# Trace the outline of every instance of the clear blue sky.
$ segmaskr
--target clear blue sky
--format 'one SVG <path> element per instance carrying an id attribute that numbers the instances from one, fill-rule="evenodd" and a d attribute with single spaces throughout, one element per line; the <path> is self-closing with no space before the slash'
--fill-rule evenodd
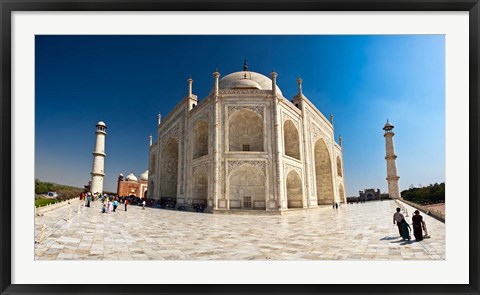
<path id="1" fill-rule="evenodd" d="M 380 188 L 382 192 L 387 190 L 386 180 L 385 145 L 382 128 L 388 118 L 395 127 L 395 142 L 401 189 L 445 181 L 445 41 L 443 35 L 371 36 L 294 36 L 35 36 L 35 172 L 38 179 L 82 187 L 89 179 L 92 165 L 96 123 L 102 119 L 107 125 L 106 152 L 104 189 L 115 192 L 118 173 L 138 175 L 148 168 L 149 133 L 156 139 L 157 112 L 167 115 L 187 92 L 187 80 L 190 75 L 194 79 L 193 92 L 201 99 L 207 96 L 213 84 L 212 74 L 217 66 L 222 76 L 242 69 L 244 59 L 248 60 L 249 70 L 268 75 L 274 68 L 278 75 L 277 82 L 285 97 L 291 99 L 297 90 L 296 79 L 299 74 L 303 80 L 303 92 L 327 118 L 330 113 L 334 114 L 336 141 L 342 134 L 347 196 L 358 195 L 358 191 L 367 188 Z"/>

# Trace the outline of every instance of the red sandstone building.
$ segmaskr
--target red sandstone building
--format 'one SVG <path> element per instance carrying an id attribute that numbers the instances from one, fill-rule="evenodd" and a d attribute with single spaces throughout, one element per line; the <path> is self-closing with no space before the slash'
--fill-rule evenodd
<path id="1" fill-rule="evenodd" d="M 148 180 L 148 170 L 140 175 L 139 179 L 131 172 L 125 179 L 123 175 L 124 174 L 120 174 L 118 178 L 117 193 L 118 196 L 133 196 L 137 197 L 142 198 L 146 197 L 148 185 L 147 186 Z"/>

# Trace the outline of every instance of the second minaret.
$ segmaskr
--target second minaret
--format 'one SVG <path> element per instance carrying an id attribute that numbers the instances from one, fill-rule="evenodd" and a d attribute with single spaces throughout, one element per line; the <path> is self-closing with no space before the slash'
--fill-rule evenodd
<path id="1" fill-rule="evenodd" d="M 105 174 L 104 171 L 105 150 L 106 124 L 101 121 L 96 124 L 96 141 L 94 150 L 93 155 L 94 157 L 92 170 L 91 174 L 92 178 L 91 185 L 91 193 L 103 193 L 103 182 Z"/>
<path id="2" fill-rule="evenodd" d="M 393 137 L 394 135 L 393 130 L 394 126 L 388 122 L 388 120 L 383 129 L 385 131 L 384 135 L 386 143 L 386 156 L 385 156 L 387 167 L 387 178 L 386 178 L 388 185 L 388 189 L 390 198 L 396 199 L 400 198 L 400 193 L 398 181 L 400 177 L 397 175 L 396 158 Z"/>

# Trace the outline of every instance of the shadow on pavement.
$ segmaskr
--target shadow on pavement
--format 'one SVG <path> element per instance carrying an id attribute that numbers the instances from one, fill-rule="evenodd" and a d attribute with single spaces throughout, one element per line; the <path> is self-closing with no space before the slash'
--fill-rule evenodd
<path id="1" fill-rule="evenodd" d="M 380 239 L 381 240 L 393 240 L 399 238 L 397 237 L 390 237 L 386 236 Z"/>

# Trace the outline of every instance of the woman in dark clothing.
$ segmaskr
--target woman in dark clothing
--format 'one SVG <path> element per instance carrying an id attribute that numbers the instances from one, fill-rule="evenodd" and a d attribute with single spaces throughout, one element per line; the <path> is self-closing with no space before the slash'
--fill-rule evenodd
<path id="1" fill-rule="evenodd" d="M 411 229 L 409 225 L 405 220 L 406 219 L 402 219 L 400 223 L 401 229 L 401 235 L 404 241 L 405 240 L 409 240 L 411 239 L 410 235 L 410 231 Z"/>
<path id="2" fill-rule="evenodd" d="M 423 233 L 422 228 L 423 222 L 423 218 L 418 210 L 417 210 L 413 213 L 415 214 L 412 218 L 412 220 L 414 235 L 417 241 L 419 241 L 423 240 Z"/>

